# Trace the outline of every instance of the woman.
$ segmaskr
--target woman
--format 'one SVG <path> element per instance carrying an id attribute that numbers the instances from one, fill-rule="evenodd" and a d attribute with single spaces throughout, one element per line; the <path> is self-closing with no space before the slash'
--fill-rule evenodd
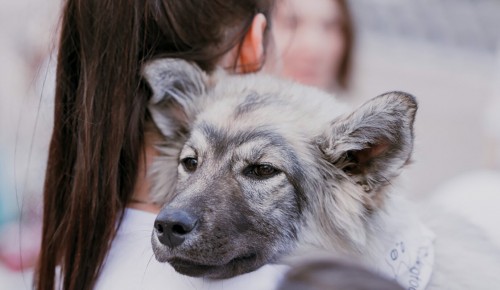
<path id="1" fill-rule="evenodd" d="M 41 290 L 58 288 L 67 289 L 119 288 L 112 281 L 135 283 L 147 269 L 141 268 L 139 260 L 136 269 L 129 269 L 130 276 L 120 277 L 114 275 L 113 265 L 119 264 L 121 254 L 125 258 L 129 253 L 118 251 L 119 244 L 128 240 L 119 239 L 124 219 L 133 224 L 134 216 L 159 211 L 159 206 L 151 202 L 148 195 L 147 166 L 155 154 L 149 132 L 151 127 L 146 107 L 150 93 L 140 75 L 141 66 L 150 59 L 161 57 L 175 57 L 193 61 L 209 73 L 219 65 L 237 74 L 260 70 L 264 60 L 264 44 L 267 27 L 266 16 L 270 13 L 271 1 L 261 0 L 150 0 L 128 1 L 106 0 L 66 0 L 63 13 L 57 69 L 54 130 L 51 141 L 44 191 L 44 211 L 41 253 L 35 279 L 35 288 Z M 163 289 L 180 289 L 166 281 L 166 285 L 155 285 Z M 161 264 L 163 270 L 172 277 L 176 277 L 168 266 Z M 145 266 L 158 270 L 155 259 Z M 142 242 L 138 245 L 128 245 L 129 250 L 144 246 Z M 145 227 L 152 229 L 155 214 L 151 214 L 151 223 Z M 150 236 L 150 230 L 135 235 Z M 110 257 L 109 251 L 117 254 Z M 134 230 L 123 228 L 130 233 Z"/>
<path id="2" fill-rule="evenodd" d="M 278 0 L 273 15 L 273 32 L 277 53 L 281 59 L 283 67 L 280 75 L 308 85 L 316 86 L 322 89 L 336 91 L 348 88 L 353 40 L 353 32 L 351 19 L 346 0 L 316 0 L 312 1 L 294 0 Z"/>

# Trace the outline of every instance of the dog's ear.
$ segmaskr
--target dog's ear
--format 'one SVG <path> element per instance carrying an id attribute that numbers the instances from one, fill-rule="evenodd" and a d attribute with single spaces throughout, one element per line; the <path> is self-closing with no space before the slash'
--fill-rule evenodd
<path id="1" fill-rule="evenodd" d="M 319 140 L 319 147 L 328 161 L 344 171 L 353 181 L 361 186 L 363 190 L 369 193 L 377 192 L 399 174 L 402 167 L 409 162 L 413 148 L 413 125 L 417 108 L 417 103 L 414 97 L 406 93 L 400 92 L 391 92 L 374 98 L 367 102 L 351 114 L 340 117 L 333 121 L 327 130 Z"/>
<path id="2" fill-rule="evenodd" d="M 142 74 L 152 91 L 152 95 L 148 107 L 154 122 L 164 136 L 169 137 L 174 137 L 188 129 L 196 114 L 197 109 L 195 105 L 194 100 L 205 93 L 208 81 L 207 75 L 196 65 L 181 59 L 171 59 L 166 58 L 150 61 L 143 68 Z"/>

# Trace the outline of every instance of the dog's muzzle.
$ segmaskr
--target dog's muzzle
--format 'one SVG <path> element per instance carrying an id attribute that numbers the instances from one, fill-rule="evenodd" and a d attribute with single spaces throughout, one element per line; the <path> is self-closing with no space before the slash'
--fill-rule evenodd
<path id="1" fill-rule="evenodd" d="M 217 279 L 228 278 L 254 270 L 263 265 L 268 260 L 253 246 L 243 246 L 239 243 L 234 241 L 231 235 L 237 232 L 232 228 L 225 232 L 216 231 L 204 222 L 203 216 L 194 213 L 189 209 L 184 209 L 168 206 L 162 208 L 155 221 L 152 236 L 152 243 L 153 251 L 157 260 L 162 263 L 168 262 L 176 271 L 184 275 L 195 277 L 204 277 Z"/>

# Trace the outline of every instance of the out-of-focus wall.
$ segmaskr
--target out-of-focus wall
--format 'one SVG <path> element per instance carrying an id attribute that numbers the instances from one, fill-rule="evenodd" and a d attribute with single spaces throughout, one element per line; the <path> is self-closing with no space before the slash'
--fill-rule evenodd
<path id="1" fill-rule="evenodd" d="M 0 38 L 2 42 L 0 49 L 0 174 L 1 185 L 0 198 L 2 206 L 0 210 L 0 225 L 3 219 L 9 219 L 18 212 L 16 198 L 20 203 L 27 197 L 26 203 L 36 203 L 39 199 L 45 166 L 46 153 L 52 115 L 51 109 L 52 103 L 53 75 L 47 69 L 51 54 L 55 46 L 56 31 L 59 9 L 59 0 L 30 0 L 28 1 L 5 1 L 0 4 Z"/>
<path id="2" fill-rule="evenodd" d="M 56 28 L 60 6 L 60 0 L 26 0 L 22 1 L 0 1 L 0 187 L 0 289 L 31 289 L 31 268 L 37 256 L 39 247 L 42 189 L 49 137 L 51 132 L 54 74 L 48 70 L 49 65 L 57 37 Z"/>
<path id="3" fill-rule="evenodd" d="M 386 91 L 401 90 L 414 94 L 420 103 L 415 126 L 416 138 L 414 162 L 405 173 L 402 183 L 411 194 L 417 197 L 424 196 L 451 177 L 470 171 L 499 165 L 495 160 L 494 152 L 500 152 L 500 143 L 492 142 L 492 131 L 500 131 L 500 122 L 495 125 L 492 120 L 486 126 L 485 113 L 492 103 L 500 101 L 500 29 L 500 2 L 491 0 L 468 1 L 384 0 L 350 0 L 358 33 L 356 58 L 353 78 L 354 82 L 351 101 L 356 104 Z M 498 108 L 489 115 L 500 115 Z"/>

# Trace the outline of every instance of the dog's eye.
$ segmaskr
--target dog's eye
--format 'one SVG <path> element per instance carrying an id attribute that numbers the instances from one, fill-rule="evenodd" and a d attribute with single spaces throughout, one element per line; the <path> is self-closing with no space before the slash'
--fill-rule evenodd
<path id="1" fill-rule="evenodd" d="M 181 161 L 186 171 L 192 172 L 196 170 L 197 168 L 198 162 L 196 158 L 188 157 L 181 160 Z"/>
<path id="2" fill-rule="evenodd" d="M 270 165 L 266 164 L 258 164 L 256 165 L 252 165 L 248 167 L 245 171 L 246 175 L 253 177 L 265 179 L 265 178 L 269 178 L 274 176 L 280 172 L 279 170 Z"/>

